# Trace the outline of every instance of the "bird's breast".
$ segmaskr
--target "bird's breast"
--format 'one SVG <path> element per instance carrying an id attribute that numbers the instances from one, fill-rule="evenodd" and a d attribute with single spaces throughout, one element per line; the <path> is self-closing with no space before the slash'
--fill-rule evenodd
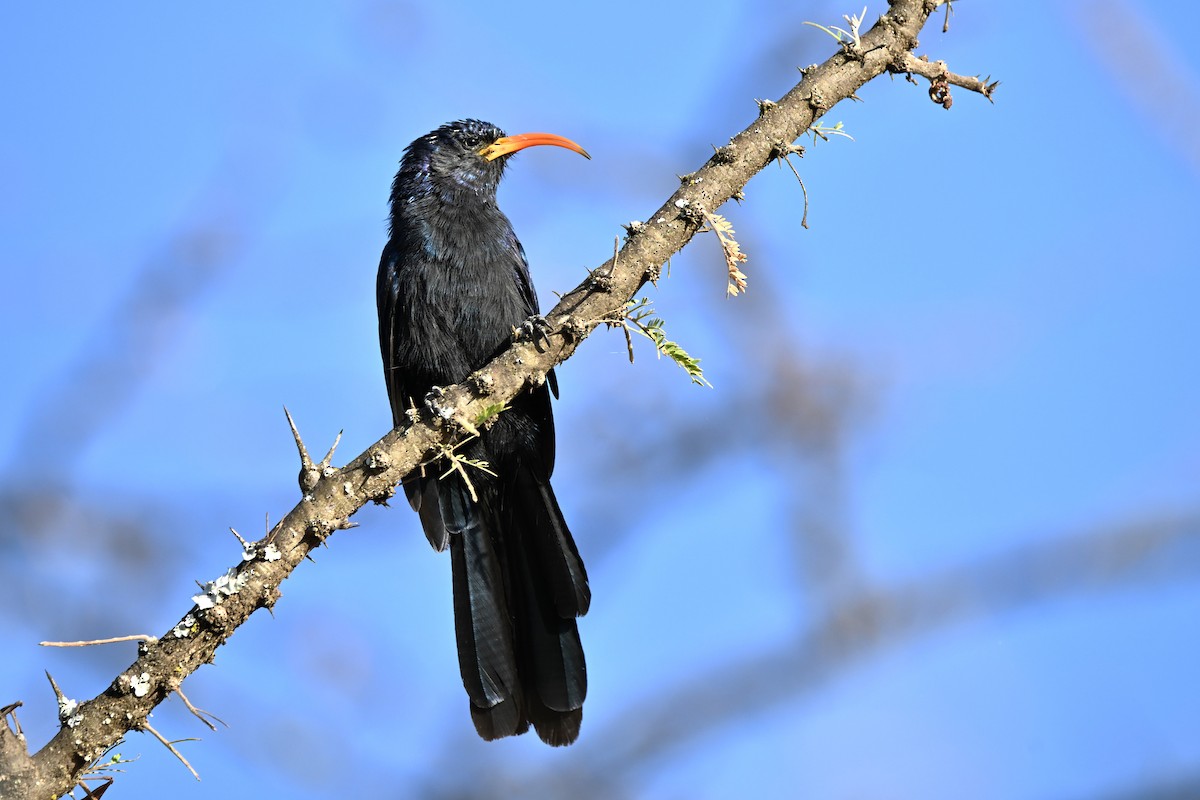
<path id="1" fill-rule="evenodd" d="M 415 345 L 440 348 L 449 343 L 441 340 L 449 336 L 460 347 L 469 371 L 480 368 L 510 340 L 512 328 L 529 316 L 516 278 L 519 255 L 505 244 L 511 232 L 498 231 L 492 226 L 444 225 L 423 221 L 420 236 L 423 254 L 420 265 L 408 277 L 410 284 L 408 318 L 415 320 L 436 320 L 438 324 L 417 324 L 409 332 Z M 461 380 L 466 375 L 451 375 L 446 379 Z"/>

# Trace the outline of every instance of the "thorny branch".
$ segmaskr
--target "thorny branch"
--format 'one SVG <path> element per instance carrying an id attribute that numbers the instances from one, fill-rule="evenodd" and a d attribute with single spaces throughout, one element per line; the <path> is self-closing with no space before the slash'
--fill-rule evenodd
<path id="1" fill-rule="evenodd" d="M 620 313 L 642 284 L 659 276 L 662 265 L 701 229 L 705 219 L 693 209 L 717 210 L 773 159 L 777 142 L 793 142 L 839 101 L 852 97 L 861 86 L 888 70 L 926 74 L 911 52 L 930 13 L 943 3 L 933 0 L 894 0 L 888 12 L 864 34 L 857 30 L 826 63 L 806 69 L 802 80 L 777 102 L 760 104 L 760 116 L 709 160 L 644 223 L 630 226 L 630 234 L 617 256 L 592 272 L 606 277 L 602 282 L 590 279 L 566 295 L 546 317 L 555 328 L 547 341 L 517 343 L 461 385 L 439 391 L 408 427 L 392 431 L 340 470 L 331 466 L 332 451 L 319 465 L 311 463 L 296 432 L 303 463 L 301 477 L 303 500 L 260 540 L 244 550 L 243 561 L 207 586 L 178 624 L 156 640 L 141 642 L 137 659 L 99 696 L 78 704 L 56 689 L 62 708 L 70 708 L 57 735 L 32 757 L 26 752 L 23 735 L 6 719 L 0 730 L 0 798 L 61 796 L 69 792 L 97 759 L 132 730 L 148 731 L 173 749 L 170 742 L 147 725 L 149 713 L 179 687 L 181 680 L 212 659 L 216 651 L 257 608 L 271 608 L 280 596 L 279 585 L 312 550 L 336 530 L 351 527 L 350 517 L 369 501 L 386 502 L 403 476 L 466 436 L 472 421 L 544 379 L 546 372 L 569 357 L 593 328 Z M 957 85 L 966 80 L 945 71 L 942 78 Z M 976 90 L 990 97 L 994 84 Z"/>
<path id="2" fill-rule="evenodd" d="M 916 57 L 910 52 L 905 52 L 892 71 L 905 73 L 911 79 L 912 73 L 926 78 L 931 82 L 929 93 L 931 99 L 948 110 L 952 107 L 953 101 L 950 92 L 950 85 L 958 86 L 979 93 L 992 102 L 994 93 L 1000 81 L 989 82 L 991 77 L 981 79 L 977 76 L 963 76 L 950 72 L 944 61 L 930 62 L 926 56 Z"/>

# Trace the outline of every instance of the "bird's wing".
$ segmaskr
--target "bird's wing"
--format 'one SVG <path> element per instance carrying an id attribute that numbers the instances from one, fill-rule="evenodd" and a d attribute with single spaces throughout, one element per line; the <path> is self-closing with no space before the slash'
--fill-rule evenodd
<path id="1" fill-rule="evenodd" d="M 507 242 L 515 255 L 513 277 L 522 297 L 528 317 L 540 314 L 539 304 L 531 275 L 527 256 L 522 245 L 510 227 Z M 555 398 L 559 397 L 557 378 L 553 369 L 547 372 L 547 383 Z M 551 463 L 553 458 L 551 454 Z"/>
<path id="2" fill-rule="evenodd" d="M 402 398 L 406 395 L 403 385 L 403 373 L 396 361 L 398 338 L 401 334 L 399 309 L 404 289 L 399 274 L 400 250 L 394 240 L 389 240 L 383 251 L 377 277 L 377 299 L 380 345 L 386 386 L 393 414 L 393 425 L 398 426 L 403 418 Z"/>
<path id="3" fill-rule="evenodd" d="M 393 426 L 399 426 L 404 419 L 408 398 L 417 387 L 408 385 L 413 375 L 398 360 L 405 316 L 403 311 L 406 287 L 402 276 L 400 258 L 405 249 L 393 239 L 388 242 L 383 251 L 377 279 L 377 303 L 379 315 L 379 333 L 385 380 L 393 417 Z M 447 548 L 449 535 L 440 513 L 435 478 L 418 469 L 406 476 L 402 482 L 405 494 L 412 508 L 419 513 L 423 529 L 431 545 L 439 551 Z"/>
<path id="4" fill-rule="evenodd" d="M 539 304 L 530 273 L 528 259 L 522 245 L 510 227 L 507 233 L 507 243 L 516 256 L 513 260 L 514 268 L 514 280 L 521 294 L 525 307 L 526 313 L 531 316 L 539 313 Z"/>

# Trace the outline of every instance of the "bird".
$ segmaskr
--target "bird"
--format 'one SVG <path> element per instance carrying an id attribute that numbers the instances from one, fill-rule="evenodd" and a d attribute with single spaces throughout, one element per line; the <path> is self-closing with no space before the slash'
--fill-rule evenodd
<path id="1" fill-rule="evenodd" d="M 445 458 L 411 472 L 400 482 L 430 544 L 438 551 L 450 550 L 454 618 L 460 671 L 476 732 L 486 741 L 526 733 L 531 724 L 541 740 L 552 746 L 570 745 L 578 738 L 587 686 L 586 666 L 576 618 L 586 614 L 592 598 L 585 567 L 550 483 L 556 455 L 550 394 L 559 395 L 553 370 L 543 384 L 522 390 L 477 437 L 458 450 L 467 461 L 455 469 Z M 582 147 L 565 137 L 540 132 L 509 136 L 490 122 L 468 119 L 446 123 L 407 146 L 391 188 L 389 238 L 383 250 L 377 278 L 380 347 L 394 427 L 403 427 L 408 409 L 421 406 L 440 387 L 459 383 L 507 347 L 516 330 L 530 322 L 542 323 L 526 254 L 508 219 L 497 205 L 496 191 L 509 159 L 521 149 L 550 144 L 590 157 Z"/>

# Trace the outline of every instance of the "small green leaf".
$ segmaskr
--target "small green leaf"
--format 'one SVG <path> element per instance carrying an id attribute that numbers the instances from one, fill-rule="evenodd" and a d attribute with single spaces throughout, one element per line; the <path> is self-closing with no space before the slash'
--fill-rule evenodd
<path id="1" fill-rule="evenodd" d="M 481 427 L 491 420 L 507 408 L 506 404 L 502 402 L 485 406 L 475 418 L 474 423 L 476 427 Z"/>
<path id="2" fill-rule="evenodd" d="M 648 300 L 642 298 L 635 301 L 630 301 L 627 314 L 626 329 L 631 323 L 637 332 L 651 340 L 660 356 L 668 357 L 684 370 L 694 384 L 713 388 L 703 374 L 699 359 L 692 356 L 679 344 L 667 338 L 665 331 L 665 322 L 660 318 L 652 317 L 653 309 Z"/>

